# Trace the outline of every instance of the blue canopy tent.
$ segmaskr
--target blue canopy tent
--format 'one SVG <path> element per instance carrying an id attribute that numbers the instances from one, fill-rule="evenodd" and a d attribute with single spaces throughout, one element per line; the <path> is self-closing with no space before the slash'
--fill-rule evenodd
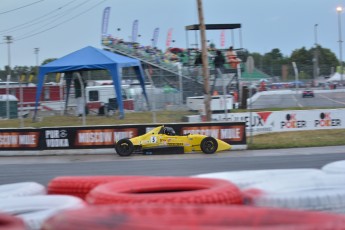
<path id="1" fill-rule="evenodd" d="M 41 66 L 39 69 L 36 97 L 34 119 L 36 118 L 40 98 L 44 82 L 45 75 L 49 73 L 66 73 L 67 89 L 67 95 L 69 92 L 69 85 L 70 87 L 72 73 L 76 71 L 106 69 L 111 73 L 118 104 L 120 119 L 124 118 L 124 112 L 121 89 L 121 82 L 122 78 L 120 68 L 133 67 L 143 90 L 143 94 L 148 104 L 148 100 L 145 88 L 145 84 L 144 75 L 141 64 L 139 60 L 117 54 L 89 46 L 84 48 L 67 55 L 61 58 Z"/>

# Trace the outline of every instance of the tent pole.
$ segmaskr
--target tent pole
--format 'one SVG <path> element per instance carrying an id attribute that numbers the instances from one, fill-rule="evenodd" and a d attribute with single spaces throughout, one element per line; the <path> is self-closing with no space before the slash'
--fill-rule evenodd
<path id="1" fill-rule="evenodd" d="M 66 72 L 66 74 L 64 74 L 64 77 L 66 81 L 66 94 L 65 103 L 64 114 L 67 115 L 67 111 L 69 99 L 70 88 L 71 86 L 72 78 L 73 74 L 70 72 Z"/>
<path id="2" fill-rule="evenodd" d="M 82 121 L 83 126 L 87 125 L 86 124 L 85 108 L 85 92 L 84 83 L 82 79 L 82 77 L 80 73 L 81 72 L 77 72 L 77 77 L 80 83 L 81 89 L 81 94 L 83 106 Z"/>
<path id="3" fill-rule="evenodd" d="M 152 90 L 151 88 L 151 94 L 152 106 L 151 110 L 152 114 L 152 122 L 155 123 L 157 122 L 156 115 L 156 97 L 154 93 L 154 89 L 155 89 L 153 80 L 151 75 L 148 70 L 147 68 L 145 71 L 151 84 L 153 88 Z M 150 107 L 148 104 L 148 108 L 150 111 Z"/>
<path id="4" fill-rule="evenodd" d="M 64 73 L 60 73 L 59 91 L 60 103 L 60 115 L 63 116 L 64 114 L 64 108 L 62 102 L 63 104 L 63 85 Z"/>

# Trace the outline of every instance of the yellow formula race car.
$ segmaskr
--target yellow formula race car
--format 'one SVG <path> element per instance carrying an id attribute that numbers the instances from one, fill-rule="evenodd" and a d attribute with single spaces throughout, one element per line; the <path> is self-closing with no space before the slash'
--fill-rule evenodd
<path id="1" fill-rule="evenodd" d="M 219 151 L 230 150 L 232 146 L 224 141 L 208 136 L 196 134 L 187 134 L 182 136 L 176 135 L 174 129 L 170 127 L 160 126 L 151 130 L 145 134 L 140 136 L 128 139 L 129 138 L 122 139 L 118 141 L 115 145 L 115 149 L 118 155 L 123 156 L 130 156 L 134 152 L 143 152 L 147 154 L 151 154 L 155 152 L 167 153 L 170 152 L 180 153 L 191 152 L 203 152 L 207 154 L 212 154 Z"/>

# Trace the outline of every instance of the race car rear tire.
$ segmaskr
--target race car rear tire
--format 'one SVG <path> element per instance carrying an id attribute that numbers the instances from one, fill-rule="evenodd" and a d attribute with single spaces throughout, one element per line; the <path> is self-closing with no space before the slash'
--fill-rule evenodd
<path id="1" fill-rule="evenodd" d="M 218 143 L 216 139 L 212 137 L 207 137 L 202 140 L 200 145 L 202 152 L 208 154 L 212 154 L 216 152 L 218 148 Z"/>
<path id="2" fill-rule="evenodd" d="M 128 139 L 121 139 L 116 143 L 115 148 L 116 151 L 119 156 L 129 156 L 133 153 L 134 149 L 134 146 L 132 142 Z"/>

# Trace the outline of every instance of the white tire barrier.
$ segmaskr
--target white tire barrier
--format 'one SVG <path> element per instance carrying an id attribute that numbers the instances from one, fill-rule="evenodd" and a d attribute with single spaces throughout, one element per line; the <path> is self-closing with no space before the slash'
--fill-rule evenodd
<path id="1" fill-rule="evenodd" d="M 277 179 L 286 180 L 289 178 L 293 178 L 298 177 L 302 175 L 306 176 L 307 175 L 320 175 L 325 173 L 321 170 L 315 169 L 272 169 L 270 170 L 250 170 L 238 171 L 220 172 L 203 174 L 195 175 L 194 177 L 206 178 L 223 179 L 231 182 L 235 184 L 240 188 L 243 189 L 249 186 L 251 186 L 257 183 L 268 182 Z"/>
<path id="2" fill-rule="evenodd" d="M 41 229 L 43 222 L 50 217 L 63 210 L 78 208 L 83 207 L 87 204 L 81 199 L 73 196 L 61 195 L 37 195 L 35 196 L 31 196 L 15 197 L 0 199 L 0 212 L 7 213 L 22 219 L 29 230 L 37 230 Z"/>
<path id="3" fill-rule="evenodd" d="M 345 175 L 333 175 L 323 174 L 325 175 L 303 176 L 297 177 L 293 179 L 285 180 L 278 179 L 267 182 L 255 184 L 254 185 L 243 190 L 245 198 L 247 204 L 264 207 L 276 207 L 303 210 L 325 211 L 339 213 L 345 213 Z"/>
<path id="4" fill-rule="evenodd" d="M 322 169 L 324 172 L 329 173 L 344 173 L 345 175 L 345 160 L 341 160 L 343 161 L 338 161 L 332 162 L 323 166 Z"/>
<path id="5" fill-rule="evenodd" d="M 0 185 L 0 198 L 15 197 L 26 196 L 39 195 L 43 195 L 47 193 L 46 190 L 45 186 L 35 182 L 18 182 L 20 183 L 15 183 Z"/>

